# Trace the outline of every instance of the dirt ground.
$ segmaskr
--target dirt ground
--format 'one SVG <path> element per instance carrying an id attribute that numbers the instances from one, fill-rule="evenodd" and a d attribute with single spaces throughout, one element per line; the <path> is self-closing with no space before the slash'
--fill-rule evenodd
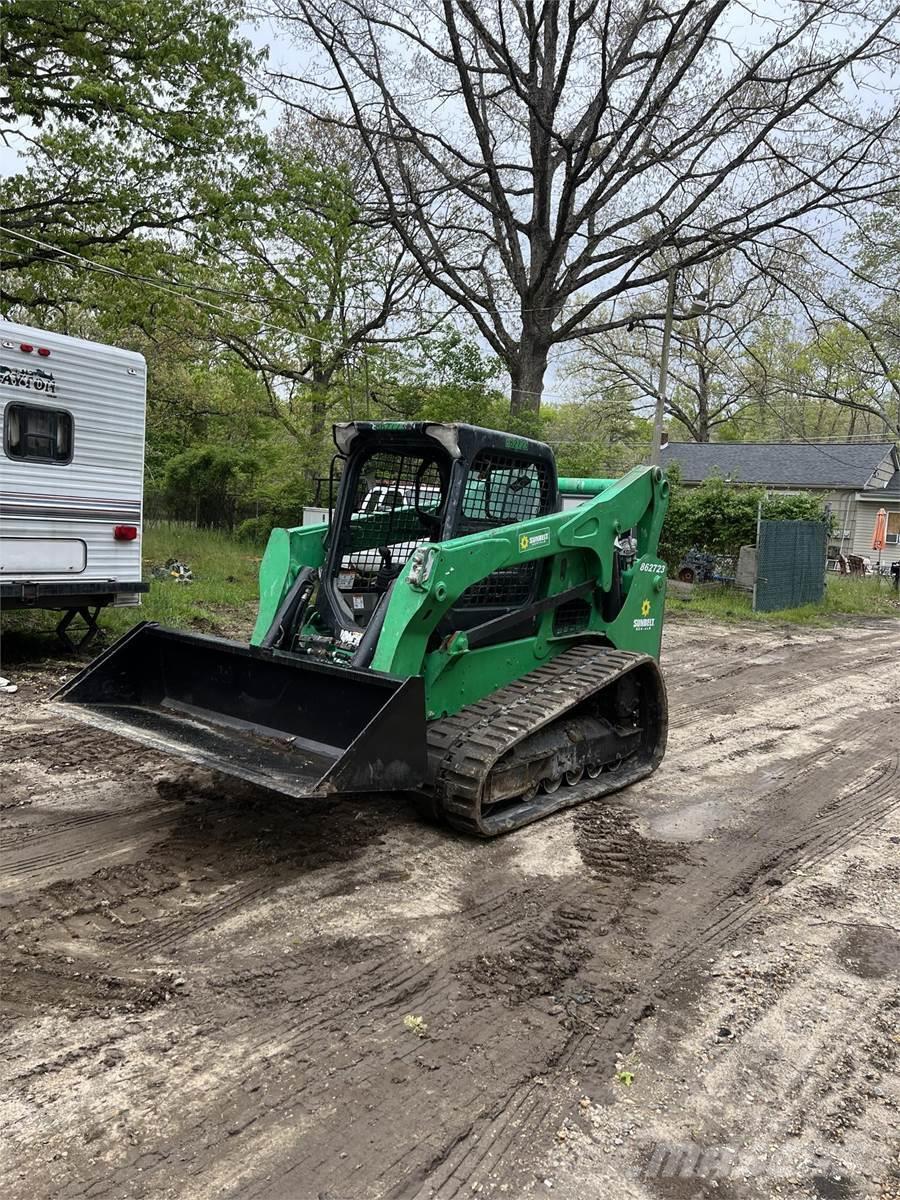
<path id="1" fill-rule="evenodd" d="M 65 663 L 7 664 L 21 691 L 3 697 L 3 1140 L 0 1191 L 6 1200 L 239 1197 L 243 1200 L 447 1200 L 484 1197 L 651 1200 L 900 1197 L 900 622 L 890 621 L 808 631 L 669 623 L 664 658 L 671 699 L 670 751 L 656 776 L 615 799 L 568 812 L 494 843 L 476 843 L 420 825 L 404 798 L 300 804 L 226 782 L 61 718 L 41 703 L 66 672 Z"/>

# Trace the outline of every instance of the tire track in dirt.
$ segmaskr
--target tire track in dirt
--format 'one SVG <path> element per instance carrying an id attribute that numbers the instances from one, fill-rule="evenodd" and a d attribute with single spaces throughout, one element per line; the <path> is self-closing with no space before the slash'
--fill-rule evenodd
<path id="1" fill-rule="evenodd" d="M 582 906 L 572 915 L 570 898 L 566 894 L 557 909 L 562 919 L 551 923 L 546 932 L 546 945 L 554 944 L 569 931 L 589 929 L 596 921 L 598 911 Z M 316 1162 L 304 1154 L 294 1159 L 284 1176 L 273 1176 L 271 1181 L 241 1192 L 247 1196 L 281 1196 L 287 1194 L 287 1178 L 296 1175 L 308 1178 L 316 1171 Z M 462 1112 L 477 1111 L 483 1107 L 483 1087 L 463 1077 L 455 1094 L 455 1103 Z M 606 914 L 613 914 L 621 904 L 623 891 L 628 889 L 623 876 L 613 869 L 602 883 Z M 562 1049 L 563 1042 L 557 1022 L 540 1013 L 548 1029 L 546 1035 L 551 1039 L 550 1054 L 554 1055 Z M 467 1012 L 466 1019 L 467 1040 L 479 1042 L 478 1008 Z M 379 1114 L 379 1125 L 390 1129 L 394 1121 L 403 1122 L 404 1116 L 403 1107 L 399 1105 L 395 1114 L 381 1110 Z M 432 1020 L 435 1006 L 430 997 L 437 995 L 432 988 L 417 998 L 417 1002 Z M 496 1038 L 496 1017 L 483 1016 L 486 1033 L 492 1030 Z M 372 1146 L 377 1131 L 369 1127 L 369 1150 L 373 1152 L 377 1144 Z M 626 863 L 626 856 L 622 853 L 611 856 L 619 863 Z M 521 930 L 513 941 L 520 943 L 528 933 Z M 522 1067 L 516 1073 L 515 1085 L 521 1082 Z M 670 857 L 673 849 L 667 846 L 665 853 Z M 331 1163 L 331 1175 L 335 1174 L 335 1164 Z M 445 981 L 436 980 L 442 990 Z M 360 1113 L 361 1120 L 367 1120 L 367 1114 Z M 352 1187 L 352 1179 L 348 1177 L 347 1186 Z M 473 928 L 473 936 L 482 932 Z M 390 1147 L 389 1141 L 384 1147 L 386 1152 Z M 525 1073 L 532 1074 L 529 1067 Z M 507 950 L 512 943 L 506 943 Z"/>
<path id="2" fill-rule="evenodd" d="M 568 882 L 554 897 L 557 912 L 563 919 L 549 924 L 542 932 L 546 946 L 554 948 L 567 931 L 580 934 L 593 928 L 601 919 L 611 923 L 623 906 L 628 906 L 632 878 L 635 874 L 635 851 L 643 843 L 639 834 L 624 835 L 615 826 L 621 819 L 607 816 L 606 820 L 592 822 L 596 827 L 596 851 L 592 859 L 594 872 L 592 896 L 584 894 L 583 881 L 573 886 Z M 291 1164 L 288 1173 L 240 1194 L 249 1196 L 278 1196 L 286 1194 L 288 1176 L 297 1175 L 310 1177 L 317 1165 L 302 1155 Z M 539 1013 L 548 1025 L 548 1043 L 543 1050 L 533 1049 L 541 1058 L 541 1067 L 551 1066 L 564 1047 L 565 1035 L 554 1020 L 547 1021 L 547 1013 Z M 478 1112 L 484 1110 L 484 1090 L 478 1082 L 456 1088 L 455 1103 L 461 1111 Z M 529 936 L 534 938 L 534 931 L 521 928 L 503 945 L 502 956 L 508 960 Z M 676 847 L 664 846 L 655 854 L 646 869 L 649 874 L 656 866 L 680 857 Z M 380 1171 L 377 1180 L 379 1194 L 394 1195 L 389 1174 Z M 531 1078 L 534 1067 L 517 1069 L 511 1088 L 521 1087 L 523 1074 Z M 420 999 L 421 1007 L 431 1014 L 433 1006 L 427 1006 L 427 993 Z M 421 1166 L 417 1161 L 412 1169 L 412 1176 L 422 1176 Z M 379 1123 L 391 1123 L 391 1114 L 379 1114 Z M 396 1195 L 408 1195 L 406 1184 L 402 1184 Z M 403 1109 L 397 1109 L 396 1120 L 402 1121 Z M 417 1146 L 413 1156 L 418 1159 L 422 1149 Z M 472 934 L 480 937 L 481 931 L 473 927 Z M 496 1017 L 491 1027 L 496 1038 Z M 527 994 L 519 1004 L 528 1002 Z M 478 1034 L 472 1033 L 473 1040 L 478 1040 Z M 595 901 L 587 905 L 588 896 Z M 352 1178 L 348 1178 L 348 1186 L 352 1186 Z"/>
<path id="3" fill-rule="evenodd" d="M 897 709 L 874 716 L 864 714 L 848 722 L 850 736 L 832 757 L 812 751 L 790 782 L 769 788 L 764 800 L 803 808 L 804 829 L 776 855 L 760 853 L 759 846 L 771 846 L 771 833 L 765 825 L 752 828 L 745 839 L 745 850 L 725 876 L 711 862 L 707 867 L 717 900 L 699 938 L 690 936 L 644 982 L 651 994 L 662 980 L 688 968 L 689 962 L 732 935 L 749 916 L 768 890 L 762 887 L 742 902 L 737 896 L 761 875 L 797 862 L 805 847 L 812 862 L 881 817 L 897 800 L 897 755 L 882 764 L 877 780 L 853 785 L 868 746 L 878 747 L 884 735 L 897 730 Z M 501 1145 L 494 1154 L 491 1147 L 508 1125 L 513 1131 L 508 1140 L 524 1143 L 539 1136 L 558 1111 L 549 1109 L 534 1120 L 529 1104 L 538 1105 L 541 1092 L 533 1085 L 527 1083 L 519 1096 L 503 1098 L 498 1116 L 476 1124 L 470 1141 L 478 1145 L 469 1150 L 457 1145 L 456 1162 L 429 1178 L 421 1193 L 448 1197 L 480 1180 L 476 1169 L 489 1151 L 498 1157 L 510 1147 Z M 559 1067 L 577 1071 L 579 1063 L 595 1051 L 598 1040 L 614 1047 L 650 1000 L 640 999 L 626 1006 L 621 1016 L 603 1026 L 595 1033 L 576 1034 Z M 844 788 L 840 802 L 831 805 L 828 816 L 816 816 L 816 805 L 836 788 Z M 698 914 L 692 910 L 682 926 L 696 928 Z M 856 747 L 861 752 L 859 760 L 850 752 Z M 466 1153 L 476 1157 L 466 1166 Z M 862 792 L 867 800 L 861 805 L 858 798 Z M 637 899 L 632 897 L 632 908 L 638 907 Z"/>
<path id="4" fill-rule="evenodd" d="M 35 882 L 52 870 L 58 876 L 60 869 L 86 858 L 94 869 L 110 859 L 119 858 L 133 851 L 136 845 L 150 834 L 165 829 L 171 824 L 177 807 L 170 802 L 144 805 L 139 811 L 118 814 L 98 813 L 59 822 L 55 827 L 43 829 L 31 836 L 22 836 L 2 847 L 2 870 L 5 880 L 0 900 L 4 905 L 33 890 Z M 98 850 L 98 843 L 106 847 Z"/>
<path id="5" fill-rule="evenodd" d="M 630 1041 L 634 1025 L 686 974 L 699 956 L 708 956 L 730 940 L 740 927 L 755 916 L 769 891 L 761 876 L 802 866 L 805 870 L 884 818 L 886 813 L 900 807 L 900 755 L 895 754 L 878 768 L 875 782 L 854 786 L 805 834 L 798 834 L 774 856 L 747 855 L 743 879 L 718 875 L 719 891 L 731 881 L 737 885 L 714 905 L 698 935 L 689 937 L 649 972 L 637 995 L 625 1003 L 621 1012 L 596 1029 L 574 1033 L 555 1066 L 561 1071 L 584 1073 L 584 1064 L 611 1047 L 621 1053 Z M 468 1145 L 457 1144 L 454 1161 L 443 1161 L 416 1195 L 416 1200 L 432 1197 L 448 1200 L 485 1182 L 480 1176 L 488 1155 L 492 1157 L 491 1171 L 506 1154 L 516 1158 L 518 1146 L 546 1139 L 546 1131 L 557 1126 L 572 1104 L 557 1097 L 546 1099 L 548 1090 L 529 1081 L 517 1093 L 502 1099 L 491 1117 L 476 1123 Z M 804 798 L 812 798 L 815 790 L 812 780 Z M 684 924 L 693 924 L 697 916 L 693 912 Z M 867 801 L 860 806 L 857 798 L 864 792 Z"/>
<path id="6" fill-rule="evenodd" d="M 335 1011 L 341 1011 L 343 1022 L 353 1024 L 353 1018 L 366 1019 L 393 1009 L 398 1020 L 408 997 L 416 996 L 417 1002 L 428 1006 L 429 1020 L 439 1027 L 448 1012 L 447 977 L 435 983 L 436 967 L 432 962 L 413 972 L 399 976 L 381 961 L 359 973 L 354 982 L 362 986 L 355 998 L 334 985 L 305 1000 L 315 1011 L 314 1018 L 291 1025 L 291 1037 L 278 1036 L 288 1027 L 269 1024 L 258 1035 L 257 1049 L 277 1050 L 280 1077 L 273 1081 L 268 1062 L 259 1059 L 249 1075 L 236 1073 L 228 1090 L 253 1094 L 266 1089 L 265 1101 L 251 1118 L 244 1118 L 242 1129 L 266 1120 L 270 1112 L 301 1104 L 308 1109 L 320 1094 L 325 1098 L 330 1080 L 323 1081 L 318 1070 L 294 1075 L 299 1061 L 321 1062 L 333 1057 L 333 1028 Z M 355 1090 L 419 1054 L 421 1045 L 413 1038 L 410 1050 L 399 1056 L 390 1045 L 368 1055 L 366 1072 L 354 1074 Z M 207 1106 L 201 1105 L 192 1122 L 181 1124 L 181 1134 L 197 1153 L 197 1137 L 208 1143 L 211 1138 L 228 1141 L 220 1126 L 208 1120 Z M 90 1195 L 118 1197 L 133 1178 L 141 1157 L 130 1157 L 122 1166 L 109 1172 L 99 1192 L 95 1181 Z M 247 1060 L 254 1061 L 253 1047 L 247 1044 L 236 1067 L 245 1070 Z M 290 1171 L 314 1169 L 305 1155 L 291 1165 Z M 75 1182 L 62 1195 L 73 1197 L 88 1194 Z M 152 1196 L 152 1182 L 145 1180 Z M 485 1026 L 485 1036 L 490 1032 L 490 1024 Z"/>
<path id="7" fill-rule="evenodd" d="M 508 894 L 499 891 L 483 900 L 479 907 L 464 910 L 466 925 L 442 953 L 410 972 L 398 974 L 395 964 L 376 963 L 377 974 L 369 976 L 365 990 L 353 1001 L 334 987 L 306 1001 L 319 1014 L 313 1022 L 294 1023 L 293 1038 L 282 1038 L 278 1029 L 268 1026 L 259 1034 L 259 1044 L 272 1043 L 278 1045 L 280 1058 L 289 1066 L 298 1051 L 314 1059 L 327 1057 L 330 1037 L 328 1028 L 336 1008 L 350 1017 L 357 1014 L 361 1019 L 393 1008 L 399 1014 L 406 999 L 415 996 L 418 1004 L 427 1005 L 430 1019 L 439 1026 L 446 1007 L 446 994 L 455 984 L 448 972 L 435 982 L 443 962 L 459 956 L 459 944 L 468 942 L 474 933 L 489 932 L 508 944 L 515 921 L 515 909 Z M 566 928 L 581 930 L 587 926 L 592 913 L 583 910 L 570 917 L 568 900 L 558 922 L 550 921 L 551 929 L 545 940 L 551 946 Z M 296 1103 L 296 1095 L 270 1086 L 267 1109 Z M 361 1080 L 386 1071 L 398 1058 L 389 1050 L 381 1061 L 377 1060 Z M 135 1161 L 130 1161 L 124 1172 L 111 1175 L 109 1195 L 116 1195 L 116 1187 L 123 1186 Z M 233 1080 L 236 1088 L 254 1091 L 259 1089 L 262 1077 L 246 1078 Z M 300 1090 L 315 1093 L 315 1086 L 305 1079 Z M 530 930 L 526 927 L 518 930 L 517 941 L 529 935 Z M 518 900 L 524 904 L 530 899 L 523 891 Z M 248 1046 L 243 1057 L 253 1059 L 252 1049 Z M 614 889 L 614 880 L 609 880 L 606 890 Z M 507 906 L 506 915 L 501 911 L 504 900 Z M 321 1034 L 321 1043 L 310 1039 Z M 489 1023 L 485 1028 L 486 1037 L 491 1029 Z M 81 1194 L 73 1187 L 71 1195 Z"/>
<path id="8" fill-rule="evenodd" d="M 671 730 L 693 726 L 698 712 L 720 710 L 726 702 L 733 702 L 746 707 L 749 690 L 762 689 L 765 693 L 771 686 L 773 663 L 740 664 L 696 683 L 684 684 L 670 691 L 670 698 L 674 712 L 670 719 Z M 813 681 L 825 681 L 839 677 L 844 661 L 848 668 L 852 665 L 854 675 L 871 672 L 880 667 L 897 665 L 897 651 L 894 645 L 863 656 L 846 651 L 837 662 L 830 660 L 820 647 L 810 648 L 799 667 L 792 661 L 791 681 L 800 680 L 806 687 Z M 736 679 L 740 686 L 734 687 Z"/>
<path id="9" fill-rule="evenodd" d="M 521 875 L 522 847 L 551 823 L 491 846 L 444 841 L 410 825 L 398 805 L 291 810 L 212 790 L 201 803 L 186 804 L 178 787 L 165 798 L 183 806 L 182 818 L 139 864 L 104 869 L 91 879 L 42 887 L 13 908 L 13 938 L 41 964 L 76 923 L 86 954 L 111 958 L 116 972 L 152 961 L 154 972 L 179 970 L 191 986 L 155 1010 L 147 1032 L 118 1037 L 124 1067 L 102 1068 L 103 1045 L 96 1033 L 81 1038 L 82 1058 L 63 1043 L 50 1061 L 16 1060 L 13 1082 L 25 1106 L 15 1126 L 15 1153 L 26 1153 L 32 1133 L 27 1114 L 42 1104 L 42 1138 L 55 1139 L 66 1126 L 61 1108 L 46 1102 L 92 1075 L 91 1091 L 77 1091 L 103 1139 L 56 1164 L 39 1155 L 29 1180 L 29 1197 L 119 1199 L 231 1195 L 242 1200 L 309 1200 L 324 1189 L 343 1200 L 471 1195 L 473 1185 L 489 1190 L 502 1163 L 501 1180 L 514 1190 L 569 1112 L 572 1074 L 604 1083 L 612 1053 L 625 1047 L 645 1009 L 763 912 L 774 875 L 817 863 L 856 831 L 871 828 L 897 802 L 898 756 L 890 746 L 897 711 L 865 711 L 869 680 L 883 670 L 888 639 L 805 644 L 786 689 L 782 661 L 734 674 L 732 637 L 681 646 L 681 678 L 689 677 L 691 655 L 740 683 L 743 709 L 765 711 L 766 693 L 779 688 L 774 717 L 763 717 L 757 737 L 742 709 L 738 742 L 709 747 L 723 783 L 730 765 L 744 802 L 737 825 L 686 847 L 640 835 L 641 790 L 604 805 L 583 807 L 555 821 L 583 865 Z M 829 733 L 816 734 L 801 752 L 770 746 L 762 721 L 788 723 L 789 714 Z M 839 724 L 844 753 L 827 747 L 838 713 L 815 712 L 824 698 L 833 659 L 847 675 L 833 681 L 847 705 Z M 695 729 L 716 706 L 698 708 L 708 684 L 673 687 L 673 716 L 700 712 Z M 667 767 L 644 790 L 679 788 L 678 764 L 694 749 L 674 742 Z M 424 1013 L 429 1035 L 421 1038 L 401 1027 L 405 1013 Z M 166 1029 L 180 1031 L 170 1055 L 152 1050 Z M 122 1034 L 116 1014 L 105 1022 L 111 1036 Z M 148 1095 L 164 1102 L 143 1116 Z M 19 1200 L 22 1186 L 11 1179 L 7 1193 Z M 789 640 L 774 649 L 791 663 Z M 764 634 L 747 635 L 760 655 Z"/>
<path id="10" fill-rule="evenodd" d="M 65 833 L 109 821 L 112 815 L 106 810 L 72 815 L 37 827 L 9 828 L 0 840 L 0 850 L 14 850 L 20 844 L 28 843 L 29 849 L 46 840 L 55 838 Z M 140 805 L 140 814 L 135 814 L 133 810 L 127 810 L 114 816 L 120 818 L 151 813 L 163 809 L 171 809 L 178 807 L 170 801 L 159 800 Z"/>
<path id="11" fill-rule="evenodd" d="M 164 768 L 170 766 L 169 760 L 157 751 L 141 747 L 101 730 L 93 730 L 74 721 L 70 724 L 38 727 L 34 733 L 12 730 L 15 736 L 10 738 L 4 749 L 4 761 L 10 763 L 33 760 L 46 769 L 62 771 L 86 765 L 95 768 L 101 763 L 105 773 L 120 771 L 125 777 L 130 777 L 143 768 Z"/>
<path id="12" fill-rule="evenodd" d="M 127 1172 L 126 1171 L 126 1175 L 121 1177 L 121 1181 L 123 1185 L 127 1176 Z M 290 1172 L 290 1174 L 294 1175 L 294 1169 L 296 1168 L 292 1168 L 292 1172 Z M 406 980 L 400 980 L 400 984 L 406 982 Z M 78 1193 L 74 1193 L 74 1192 L 71 1194 L 80 1194 Z M 113 1193 L 109 1193 L 111 1194 L 115 1194 L 114 1191 Z M 133 1166 L 133 1162 L 131 1165 Z"/>

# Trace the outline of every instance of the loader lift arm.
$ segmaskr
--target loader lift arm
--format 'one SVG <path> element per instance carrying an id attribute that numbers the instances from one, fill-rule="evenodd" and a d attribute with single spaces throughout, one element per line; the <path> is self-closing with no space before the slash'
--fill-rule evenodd
<path id="1" fill-rule="evenodd" d="M 418 549 L 393 590 L 371 667 L 395 675 L 423 674 L 429 719 L 446 716 L 496 690 L 577 643 L 588 640 L 659 657 L 666 570 L 656 554 L 669 486 L 656 468 L 636 468 L 581 507 Z M 473 629 L 461 629 L 445 637 L 438 648 L 428 649 L 437 627 L 467 590 L 502 569 L 520 563 L 544 560 L 549 566 L 542 583 L 536 631 L 532 636 L 474 649 Z M 638 549 L 633 565 L 621 572 L 622 604 L 616 613 L 604 612 L 604 597 L 610 594 L 616 571 L 615 541 L 620 532 L 636 528 Z M 575 588 L 585 588 L 581 619 L 572 630 L 561 629 L 556 614 Z"/>

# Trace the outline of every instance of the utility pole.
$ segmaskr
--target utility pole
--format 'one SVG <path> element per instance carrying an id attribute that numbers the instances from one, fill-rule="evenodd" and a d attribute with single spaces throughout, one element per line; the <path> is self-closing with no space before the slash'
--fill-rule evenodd
<path id="1" fill-rule="evenodd" d="M 668 288 L 660 366 L 650 458 L 651 465 L 659 465 L 667 392 L 668 364 L 676 294 L 677 268 L 671 268 L 668 278 Z"/>

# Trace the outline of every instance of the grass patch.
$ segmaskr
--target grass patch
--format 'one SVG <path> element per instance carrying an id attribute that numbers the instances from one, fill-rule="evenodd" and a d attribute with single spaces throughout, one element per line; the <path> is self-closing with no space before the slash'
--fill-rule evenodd
<path id="1" fill-rule="evenodd" d="M 751 594 L 731 587 L 698 588 L 688 597 L 667 596 L 666 611 L 670 614 L 702 615 L 725 621 L 753 621 L 825 626 L 833 623 L 843 615 L 900 617 L 900 597 L 888 578 L 867 578 L 859 579 L 835 575 L 826 578 L 825 594 L 821 602 L 767 613 L 753 611 Z"/>
<path id="2" fill-rule="evenodd" d="M 140 609 L 109 609 L 103 624 L 116 633 L 123 632 L 138 620 L 153 620 L 170 626 L 199 628 L 209 632 L 227 631 L 236 626 L 249 629 L 255 619 L 258 596 L 258 571 L 263 548 L 235 539 L 231 534 L 216 530 L 205 530 L 178 523 L 151 523 L 145 527 L 143 549 L 143 576 L 150 584 L 150 592 L 143 597 Z M 152 578 L 151 570 L 174 558 L 187 564 L 193 572 L 193 582 L 181 584 L 174 579 Z"/>
<path id="3" fill-rule="evenodd" d="M 258 570 L 263 548 L 237 539 L 223 531 L 198 529 L 183 523 L 146 523 L 143 534 L 142 561 L 143 578 L 150 584 L 150 591 L 142 596 L 141 605 L 132 607 L 107 607 L 100 615 L 100 625 L 109 639 L 117 637 L 139 621 L 150 620 L 167 626 L 248 639 L 256 617 L 258 593 Z M 43 639 L 51 635 L 62 613 L 36 609 L 4 613 L 3 630 Z M 173 579 L 152 578 L 151 569 L 173 558 L 186 563 L 194 573 L 192 583 L 179 583 Z M 70 631 L 76 639 L 83 627 L 77 618 Z M 96 653 L 99 647 L 96 642 L 90 653 Z"/>

